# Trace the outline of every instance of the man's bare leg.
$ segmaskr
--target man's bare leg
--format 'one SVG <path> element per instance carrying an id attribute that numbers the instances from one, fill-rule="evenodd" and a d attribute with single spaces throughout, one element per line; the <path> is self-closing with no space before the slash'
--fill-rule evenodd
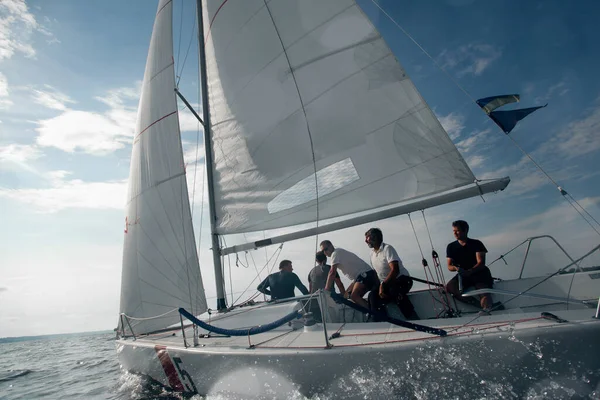
<path id="1" fill-rule="evenodd" d="M 482 309 L 491 309 L 493 303 L 492 299 L 491 294 L 488 293 L 486 294 L 481 295 L 480 300 L 480 304 Z"/>
<path id="2" fill-rule="evenodd" d="M 351 300 L 355 302 L 357 304 L 367 309 L 369 309 L 369 303 L 365 300 L 363 298 L 364 295 L 367 291 L 366 287 L 363 283 L 355 282 L 351 295 Z"/>

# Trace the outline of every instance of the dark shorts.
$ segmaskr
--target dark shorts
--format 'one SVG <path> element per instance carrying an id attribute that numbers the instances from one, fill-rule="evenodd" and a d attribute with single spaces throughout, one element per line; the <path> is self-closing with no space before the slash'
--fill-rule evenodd
<path id="1" fill-rule="evenodd" d="M 401 275 L 396 279 L 389 283 L 391 284 L 384 285 L 383 291 L 388 297 L 390 301 L 395 301 L 398 297 L 406 295 L 411 289 L 413 285 L 412 279 L 408 276 L 404 275 Z"/>
<path id="2" fill-rule="evenodd" d="M 356 279 L 355 281 L 362 284 L 366 286 L 367 290 L 374 290 L 374 288 L 378 288 L 379 284 L 379 279 L 375 270 L 370 270 L 360 274 Z"/>
<path id="3" fill-rule="evenodd" d="M 478 271 L 467 275 L 468 276 L 463 276 L 463 289 L 465 290 L 470 287 L 473 287 L 477 289 L 493 288 L 493 280 L 491 272 L 487 266 L 478 268 Z"/>

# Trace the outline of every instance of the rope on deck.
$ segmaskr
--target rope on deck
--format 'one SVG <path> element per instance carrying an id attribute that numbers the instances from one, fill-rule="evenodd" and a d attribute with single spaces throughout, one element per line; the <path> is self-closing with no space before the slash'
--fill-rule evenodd
<path id="1" fill-rule="evenodd" d="M 387 316 L 387 314 L 379 312 L 375 313 L 360 306 L 353 302 L 348 300 L 341 296 L 337 294 L 332 292 L 331 296 L 337 303 L 341 303 L 350 307 L 356 310 L 367 314 L 368 313 L 375 315 L 382 320 L 390 323 L 417 331 L 436 335 L 441 336 L 445 336 L 448 334 L 445 330 L 433 327 L 417 324 L 410 322 L 397 319 Z"/>
<path id="2" fill-rule="evenodd" d="M 186 318 L 203 329 L 215 333 L 230 336 L 248 336 L 263 333 L 279 327 L 295 319 L 301 318 L 302 314 L 298 311 L 294 311 L 277 320 L 265 325 L 260 325 L 244 329 L 227 329 L 214 326 L 198 319 L 183 308 L 179 308 L 179 313 Z"/>

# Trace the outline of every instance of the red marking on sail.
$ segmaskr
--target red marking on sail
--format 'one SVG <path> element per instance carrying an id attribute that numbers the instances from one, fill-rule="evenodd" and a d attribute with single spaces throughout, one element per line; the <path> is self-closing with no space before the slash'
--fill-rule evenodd
<path id="1" fill-rule="evenodd" d="M 205 42 L 207 42 L 209 35 L 210 37 L 211 28 L 215 20 L 215 19 L 222 8 L 228 0 L 224 0 L 215 13 L 211 21 L 210 20 L 209 28 L 207 34 L 205 38 Z"/>
<path id="2" fill-rule="evenodd" d="M 175 367 L 169 355 L 168 355 L 166 346 L 156 345 L 155 350 L 157 353 L 160 362 L 169 382 L 169 384 L 173 390 L 180 392 L 184 392 L 184 387 L 179 377 Z"/>
<path id="3" fill-rule="evenodd" d="M 140 132 L 135 138 L 137 140 L 138 137 L 142 135 L 145 131 L 155 124 L 168 117 L 172 115 L 177 113 L 177 111 L 174 111 L 160 118 L 153 122 Z"/>

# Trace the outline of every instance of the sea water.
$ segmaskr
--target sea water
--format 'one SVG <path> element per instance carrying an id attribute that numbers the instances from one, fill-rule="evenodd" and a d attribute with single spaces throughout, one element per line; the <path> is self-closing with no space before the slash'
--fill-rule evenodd
<path id="1" fill-rule="evenodd" d="M 86 334 L 46 336 L 27 340 L 0 343 L 0 399 L 115 399 L 119 400 L 156 399 L 183 399 L 181 395 L 169 391 L 138 376 L 122 371 L 119 365 L 116 353 L 113 333 L 92 333 Z M 401 365 L 384 366 L 376 371 L 357 366 L 352 374 L 339 378 L 326 393 L 315 396 L 310 400 L 356 399 L 388 399 L 392 398 L 423 399 L 510 399 L 519 398 L 503 376 L 483 379 L 481 373 L 471 367 L 464 354 L 434 345 L 425 345 L 417 351 L 416 357 Z M 553 376 L 552 364 L 573 362 L 555 359 L 541 353 L 535 343 L 522 343 L 539 363 L 536 367 L 548 376 L 544 380 L 534 382 L 524 398 L 531 399 L 600 399 L 598 383 L 600 371 L 582 371 L 574 367 L 569 376 Z M 225 389 L 204 397 L 197 395 L 190 398 L 194 400 L 241 399 L 287 399 L 302 400 L 307 399 L 290 385 L 271 383 L 261 388 L 260 393 L 241 393 Z M 231 381 L 259 378 L 250 375 L 236 378 Z M 506 374 L 524 372 L 506 370 Z M 486 351 L 482 346 L 475 351 Z"/>

